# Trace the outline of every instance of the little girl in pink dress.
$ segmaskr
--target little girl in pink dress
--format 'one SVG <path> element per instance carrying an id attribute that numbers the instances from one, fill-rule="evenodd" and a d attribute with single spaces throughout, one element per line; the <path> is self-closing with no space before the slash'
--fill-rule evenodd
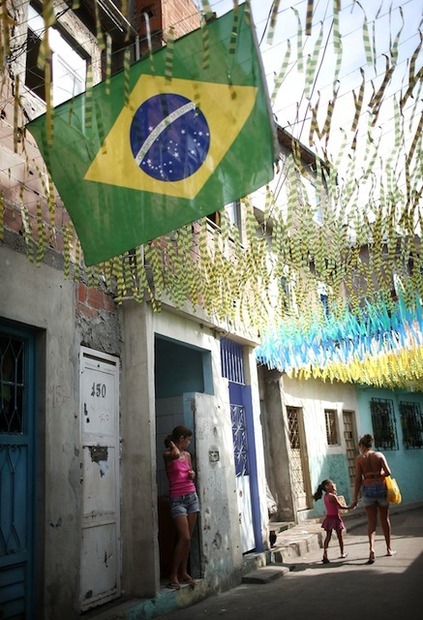
<path id="1" fill-rule="evenodd" d="M 341 558 L 347 557 L 347 553 L 344 552 L 343 532 L 346 530 L 345 525 L 339 513 L 340 510 L 352 509 L 352 506 L 347 506 L 340 502 L 338 497 L 335 483 L 330 479 L 326 479 L 319 485 L 317 490 L 313 497 L 316 500 L 320 499 L 325 491 L 324 499 L 326 514 L 322 522 L 322 527 L 326 532 L 326 536 L 324 542 L 323 563 L 328 563 L 327 551 L 332 534 L 332 529 L 336 532 L 340 548 Z"/>

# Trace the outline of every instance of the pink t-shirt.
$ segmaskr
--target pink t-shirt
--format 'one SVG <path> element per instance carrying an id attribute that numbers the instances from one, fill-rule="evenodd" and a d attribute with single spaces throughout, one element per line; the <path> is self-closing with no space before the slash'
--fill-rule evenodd
<path id="1" fill-rule="evenodd" d="M 339 507 L 334 503 L 329 500 L 330 494 L 325 493 L 324 498 L 324 502 L 327 514 L 327 516 L 334 517 L 332 516 L 337 516 L 339 512 Z"/>
<path id="2" fill-rule="evenodd" d="M 196 490 L 194 483 L 189 477 L 189 471 L 191 470 L 191 466 L 187 456 L 185 456 L 185 459 L 174 459 L 167 464 L 166 468 L 169 484 L 169 497 L 176 497 L 195 492 Z"/>

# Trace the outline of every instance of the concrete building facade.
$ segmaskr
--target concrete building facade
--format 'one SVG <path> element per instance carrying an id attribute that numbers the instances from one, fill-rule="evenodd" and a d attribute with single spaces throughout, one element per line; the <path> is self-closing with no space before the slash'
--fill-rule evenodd
<path id="1" fill-rule="evenodd" d="M 190 568 L 200 585 L 194 596 L 203 596 L 239 583 L 244 554 L 267 546 L 267 506 L 257 373 L 254 353 L 257 336 L 199 313 L 164 302 L 159 313 L 149 300 L 125 300 L 118 306 L 111 291 L 87 271 L 78 271 L 78 260 L 63 251 L 69 216 L 56 195 L 54 220 L 46 204 L 36 211 L 45 178 L 36 168 L 39 155 L 30 135 L 25 136 L 24 148 L 14 145 L 15 126 L 12 95 L 18 73 L 25 75 L 25 49 L 30 18 L 29 3 L 21 3 L 18 11 L 11 2 L 7 8 L 16 25 L 11 43 L 13 61 L 2 94 L 0 174 L 3 222 L 0 250 L 0 318 L 1 374 L 0 460 L 1 478 L 0 606 L 2 618 L 74 618 L 113 601 L 151 599 L 159 594 L 168 581 L 168 564 L 174 542 L 163 467 L 164 437 L 182 422 L 194 429 L 192 448 L 201 508 L 192 548 Z M 101 79 L 100 56 L 86 2 L 74 14 L 65 3 L 55 2 L 54 11 L 62 31 L 94 60 L 94 80 Z M 22 94 L 26 120 L 42 112 L 46 104 L 27 85 Z M 191 3 L 178 3 L 178 25 L 199 22 Z M 231 372 L 229 360 L 237 360 L 237 374 Z M 41 3 L 33 2 L 30 11 L 41 11 Z M 49 240 L 40 252 L 43 230 Z M 118 11 L 114 21 L 125 23 Z"/>

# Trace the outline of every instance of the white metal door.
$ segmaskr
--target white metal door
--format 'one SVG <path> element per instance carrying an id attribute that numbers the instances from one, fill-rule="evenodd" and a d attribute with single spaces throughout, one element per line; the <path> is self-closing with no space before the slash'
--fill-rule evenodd
<path id="1" fill-rule="evenodd" d="M 253 526 L 252 510 L 250 486 L 250 476 L 246 475 L 241 475 L 236 478 L 236 484 L 240 532 L 242 553 L 245 553 L 255 548 L 255 542 Z"/>
<path id="2" fill-rule="evenodd" d="M 119 375 L 118 358 L 81 347 L 81 435 L 82 457 L 81 469 L 82 499 L 81 559 L 80 576 L 80 601 L 81 611 L 97 606 L 120 596 L 120 568 L 119 451 Z"/>

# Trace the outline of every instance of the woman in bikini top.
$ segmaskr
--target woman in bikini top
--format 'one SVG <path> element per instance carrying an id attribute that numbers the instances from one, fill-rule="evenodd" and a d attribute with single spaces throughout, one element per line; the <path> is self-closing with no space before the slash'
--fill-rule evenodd
<path id="1" fill-rule="evenodd" d="M 375 452 L 369 448 L 361 446 L 362 451 L 361 455 L 357 458 L 357 464 L 362 476 L 362 484 L 368 486 L 366 485 L 380 484 L 384 482 L 385 477 L 391 474 L 385 458 L 383 454 L 379 452 Z"/>
<path id="2" fill-rule="evenodd" d="M 386 555 L 391 556 L 395 554 L 391 547 L 391 527 L 389 517 L 389 504 L 386 498 L 386 487 L 384 481 L 386 477 L 392 475 L 384 454 L 372 451 L 373 437 L 369 434 L 362 436 L 359 442 L 360 455 L 356 457 L 355 464 L 356 472 L 354 490 L 354 496 L 350 507 L 356 507 L 360 490 L 362 495 L 364 510 L 365 508 L 368 524 L 369 554 L 368 565 L 375 562 L 375 544 L 376 528 L 379 514 L 380 522 L 385 539 L 387 551 Z"/>

